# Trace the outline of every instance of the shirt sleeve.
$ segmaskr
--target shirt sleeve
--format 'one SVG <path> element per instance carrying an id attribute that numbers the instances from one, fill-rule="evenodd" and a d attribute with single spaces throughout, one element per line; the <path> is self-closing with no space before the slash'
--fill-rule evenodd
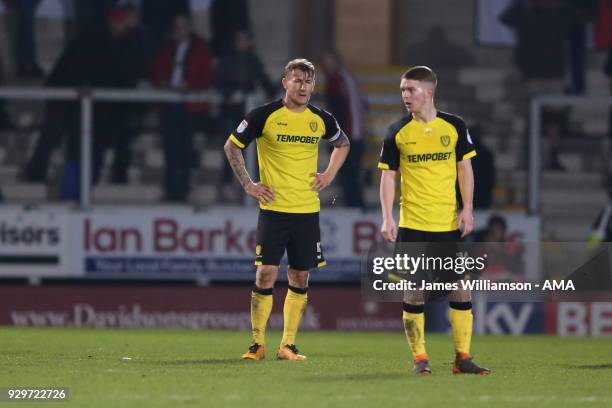
<path id="1" fill-rule="evenodd" d="M 234 132 L 230 136 L 230 140 L 238 147 L 242 149 L 246 148 L 255 138 L 260 137 L 267 117 L 264 114 L 260 109 L 255 109 L 247 114 L 245 118 L 240 123 Z"/>
<path id="2" fill-rule="evenodd" d="M 395 171 L 399 169 L 400 155 L 395 139 L 397 132 L 395 127 L 390 127 L 388 131 L 387 136 L 384 140 L 382 148 L 378 165 L 378 168 L 382 170 L 393 170 Z"/>
<path id="3" fill-rule="evenodd" d="M 455 126 L 457 130 L 458 136 L 457 145 L 456 143 L 455 150 L 456 160 L 461 161 L 473 158 L 477 154 L 474 143 L 468 129 L 462 119 Z"/>
<path id="4" fill-rule="evenodd" d="M 324 122 L 325 128 L 325 133 L 322 138 L 331 143 L 340 138 L 343 132 L 334 116 L 326 111 L 322 111 L 323 113 L 321 116 Z"/>

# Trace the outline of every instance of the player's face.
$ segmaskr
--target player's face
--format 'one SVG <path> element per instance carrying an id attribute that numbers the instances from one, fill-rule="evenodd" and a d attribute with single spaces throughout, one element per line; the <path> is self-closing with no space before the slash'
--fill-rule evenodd
<path id="1" fill-rule="evenodd" d="M 315 82 L 314 78 L 306 72 L 297 69 L 293 69 L 282 81 L 283 86 L 286 91 L 286 96 L 285 98 L 288 103 L 298 106 L 303 106 L 307 105 L 309 101 L 314 88 Z"/>
<path id="2" fill-rule="evenodd" d="M 404 104 L 409 113 L 421 113 L 433 102 L 433 84 L 426 82 L 410 79 L 403 78 L 401 81 L 400 86 L 401 93 Z"/>

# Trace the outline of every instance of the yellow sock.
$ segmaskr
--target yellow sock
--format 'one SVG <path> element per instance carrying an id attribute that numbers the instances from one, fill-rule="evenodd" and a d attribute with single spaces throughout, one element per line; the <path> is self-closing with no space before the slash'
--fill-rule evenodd
<path id="1" fill-rule="evenodd" d="M 404 329 L 413 357 L 415 358 L 426 355 L 425 342 L 425 333 L 424 331 L 425 327 L 424 312 L 416 313 L 407 312 L 404 309 L 403 314 L 403 319 Z"/>
<path id="2" fill-rule="evenodd" d="M 306 307 L 307 301 L 307 288 L 296 288 L 289 286 L 285 300 L 283 311 L 284 317 L 284 325 L 283 336 L 281 342 L 281 346 L 289 344 L 294 344 L 301 318 Z"/>
<path id="3" fill-rule="evenodd" d="M 262 289 L 256 288 L 251 294 L 251 312 L 252 334 L 252 341 L 261 345 L 265 345 L 265 333 L 267 324 L 272 308 L 273 303 L 272 288 L 268 289 Z"/>
<path id="4" fill-rule="evenodd" d="M 451 306 L 449 310 L 449 320 L 451 324 L 455 351 L 457 353 L 464 353 L 469 355 L 471 342 L 473 323 L 473 318 L 471 306 L 471 302 L 451 302 Z"/>

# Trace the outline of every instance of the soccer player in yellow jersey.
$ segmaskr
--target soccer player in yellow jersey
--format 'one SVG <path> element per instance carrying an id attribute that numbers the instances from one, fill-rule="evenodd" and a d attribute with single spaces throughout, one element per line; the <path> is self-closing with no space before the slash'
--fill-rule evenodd
<path id="1" fill-rule="evenodd" d="M 229 136 L 224 148 L 231 167 L 247 194 L 259 201 L 260 205 L 255 253 L 256 277 L 251 299 L 252 344 L 242 358 L 256 360 L 265 358 L 265 330 L 272 307 L 273 289 L 278 273 L 280 262 L 286 250 L 288 258 L 288 289 L 283 309 L 284 321 L 283 335 L 277 355 L 279 359 L 298 361 L 307 359 L 296 349 L 295 340 L 300 321 L 307 302 L 309 269 L 325 265 L 320 239 L 319 217 L 320 205 L 318 192 L 330 185 L 348 155 L 349 141 L 333 116 L 309 103 L 315 84 L 315 69 L 312 63 L 304 59 L 295 59 L 286 64 L 282 81 L 286 93 L 283 98 L 257 108 L 247 114 L 234 133 Z M 260 182 L 254 182 L 246 171 L 242 150 L 253 140 L 257 142 Z M 327 168 L 323 173 L 317 173 L 318 145 L 322 138 L 334 146 Z"/>
<path id="2" fill-rule="evenodd" d="M 437 110 L 434 104 L 434 95 L 438 79 L 430 67 L 416 66 L 407 70 L 401 77 L 400 90 L 408 115 L 391 125 L 384 143 L 378 167 L 382 170 L 380 185 L 380 196 L 383 220 L 381 230 L 384 239 L 396 243 L 396 249 L 404 242 L 429 243 L 457 242 L 473 230 L 472 200 L 474 180 L 470 159 L 477 154 L 464 121 L 460 117 Z M 472 309 L 470 292 L 460 287 L 449 294 L 449 317 L 452 328 L 455 351 L 455 357 L 452 371 L 456 373 L 489 374 L 490 370 L 480 367 L 473 362 L 470 353 L 472 329 Z M 404 291 L 403 316 L 405 332 L 413 357 L 415 373 L 421 375 L 431 374 L 424 338 L 424 304 L 426 300 L 426 291 L 418 289 Z M 397 172 L 401 173 L 399 229 L 394 220 L 392 210 L 396 186 L 395 181 Z M 458 215 L 455 184 L 458 180 L 463 206 Z"/>

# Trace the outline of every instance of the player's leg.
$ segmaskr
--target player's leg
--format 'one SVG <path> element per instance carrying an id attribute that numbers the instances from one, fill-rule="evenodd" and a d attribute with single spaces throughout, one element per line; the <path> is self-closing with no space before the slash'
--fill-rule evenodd
<path id="1" fill-rule="evenodd" d="M 306 360 L 305 356 L 299 354 L 296 345 L 296 338 L 300 322 L 307 305 L 307 299 L 309 270 L 300 270 L 292 268 L 288 268 L 287 274 L 288 278 L 288 288 L 283 309 L 284 325 L 283 330 L 283 334 L 278 353 L 278 358 L 290 360 Z"/>
<path id="2" fill-rule="evenodd" d="M 289 265 L 287 273 L 289 286 L 283 310 L 284 320 L 284 329 L 278 355 L 280 359 L 299 360 L 305 360 L 304 356 L 299 354 L 295 345 L 295 341 L 302 316 L 306 308 L 308 287 L 309 269 L 325 265 L 320 242 L 319 213 L 296 215 L 287 249 Z"/>
<path id="3" fill-rule="evenodd" d="M 258 220 L 257 234 L 256 257 L 255 263 L 257 267 L 255 285 L 251 294 L 251 309 L 252 343 L 247 352 L 242 355 L 243 359 L 259 360 L 265 358 L 265 336 L 266 328 L 273 305 L 273 288 L 278 275 L 278 266 L 285 250 L 290 225 L 285 217 L 281 214 L 261 211 Z"/>
<path id="4" fill-rule="evenodd" d="M 455 357 L 453 368 L 453 373 L 469 373 L 486 375 L 490 372 L 488 369 L 479 367 L 472 361 L 470 354 L 470 350 L 473 327 L 473 320 L 471 298 L 471 294 L 469 289 L 464 289 L 460 284 L 458 289 L 451 291 L 448 296 L 449 300 L 449 320 L 451 324 L 452 333 L 455 351 Z M 447 232 L 432 233 L 432 240 L 438 243 L 439 247 L 439 256 L 446 257 L 456 257 L 458 253 L 462 252 L 459 242 L 461 241 L 460 230 L 455 230 Z M 443 270 L 437 274 L 438 279 L 445 282 L 457 282 L 465 278 L 464 274 L 455 273 L 455 271 Z"/>
<path id="5" fill-rule="evenodd" d="M 425 344 L 425 319 L 424 312 L 425 294 L 423 290 L 418 289 L 404 291 L 402 319 L 405 335 L 412 354 L 414 366 L 414 374 L 423 375 L 431 374 Z M 396 254 L 414 256 L 412 253 L 417 246 L 411 244 L 424 242 L 425 238 L 423 232 L 406 228 L 399 228 L 398 233 L 395 250 Z M 421 280 L 426 277 L 421 271 L 416 274 L 410 275 L 410 280 L 415 283 L 417 288 L 421 288 Z"/>
<path id="6" fill-rule="evenodd" d="M 407 290 L 404 292 L 403 311 L 402 316 L 405 335 L 412 354 L 414 366 L 414 374 L 423 375 L 431 374 L 431 369 L 429 365 L 428 357 L 425 346 L 425 327 L 424 304 L 424 290 L 414 289 L 416 290 Z"/>
<path id="7" fill-rule="evenodd" d="M 259 360 L 265 358 L 265 338 L 266 328 L 273 305 L 273 287 L 278 274 L 278 266 L 274 265 L 262 265 L 257 267 L 255 285 L 251 293 L 251 316 L 252 334 L 251 345 L 246 353 L 242 355 L 243 359 Z"/>
<path id="8" fill-rule="evenodd" d="M 451 293 L 449 297 L 449 320 L 451 324 L 455 353 L 455 357 L 452 370 L 454 374 L 467 373 L 485 375 L 490 373 L 489 369 L 480 367 L 473 362 L 470 352 L 472 334 L 473 330 L 473 319 L 471 297 L 469 289 L 458 288 Z"/>
<path id="9" fill-rule="evenodd" d="M 451 325 L 455 353 L 458 354 L 470 355 L 470 351 L 473 322 L 472 308 L 470 291 L 466 289 L 460 288 L 451 292 L 449 299 L 449 321 Z"/>

